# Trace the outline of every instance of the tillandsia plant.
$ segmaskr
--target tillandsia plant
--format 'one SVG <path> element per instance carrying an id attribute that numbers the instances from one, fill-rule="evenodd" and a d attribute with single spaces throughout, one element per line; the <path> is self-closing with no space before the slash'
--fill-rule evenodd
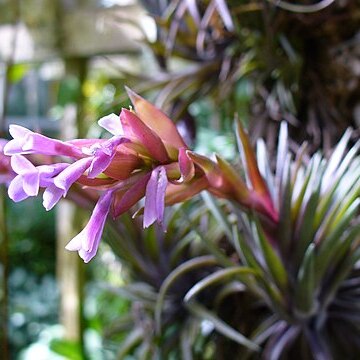
<path id="1" fill-rule="evenodd" d="M 120 287 L 107 287 L 110 294 L 130 300 L 130 311 L 122 316 L 112 313 L 112 320 L 105 323 L 103 337 L 104 347 L 113 347 L 117 353 L 117 359 L 126 359 L 131 356 L 137 359 L 185 359 L 190 352 L 194 359 L 212 359 L 214 354 L 214 344 L 212 340 L 212 331 L 204 331 L 202 321 L 187 311 L 183 301 L 184 296 L 196 282 L 220 268 L 221 264 L 227 265 L 231 263 L 218 249 L 213 256 L 209 249 L 217 247 L 223 237 L 223 232 L 204 204 L 199 198 L 196 202 L 191 201 L 169 208 L 166 214 L 167 231 L 163 232 L 159 226 L 153 226 L 144 230 L 138 217 L 133 219 L 126 213 L 120 221 L 110 222 L 104 233 L 104 237 L 123 266 L 123 276 L 125 284 Z M 217 291 L 211 288 L 207 294 L 210 300 Z M 100 303 L 98 316 L 101 320 L 103 311 Z"/>
<path id="2" fill-rule="evenodd" d="M 278 144 L 278 155 L 274 172 L 263 140 L 258 141 L 256 155 L 240 122 L 236 120 L 236 129 L 242 161 L 242 174 L 220 156 L 213 160 L 189 150 L 171 120 L 146 100 L 128 91 L 136 111 L 123 109 L 120 116 L 109 115 L 98 122 L 114 136 L 109 139 L 82 139 L 65 142 L 48 138 L 21 127 L 13 126 L 9 129 L 14 139 L 4 147 L 4 153 L 11 156 L 11 164 L 17 175 L 9 186 L 9 196 L 16 201 L 37 195 L 40 188 L 44 188 L 44 206 L 50 210 L 71 187 L 79 186 L 96 194 L 97 202 L 89 222 L 81 233 L 72 240 L 66 248 L 77 251 L 86 263 L 95 255 L 109 213 L 116 217 L 128 210 L 144 197 L 143 224 L 145 228 L 156 222 L 164 226 L 164 207 L 190 198 L 205 189 L 225 203 L 226 207 L 219 206 L 206 194 L 204 199 L 232 243 L 234 251 L 223 243 L 207 243 L 207 249 L 216 259 L 209 275 L 202 273 L 203 278 L 185 292 L 184 301 L 188 309 L 201 319 L 206 320 L 221 336 L 216 337 L 215 355 L 217 359 L 226 359 L 239 353 L 238 359 L 254 358 L 277 359 L 289 356 L 300 358 L 335 359 L 353 349 L 360 351 L 360 327 L 357 301 L 360 281 L 358 263 L 360 256 L 359 198 L 360 172 L 359 142 L 347 151 L 351 130 L 346 132 L 329 159 L 318 153 L 309 157 L 304 144 L 294 158 L 289 149 L 286 123 L 281 126 Z M 164 330 L 163 321 L 178 311 L 164 307 L 176 281 L 196 267 L 191 259 L 181 262 L 164 261 L 163 255 L 158 258 L 167 268 L 160 276 L 156 266 L 153 274 L 143 269 L 143 278 L 158 292 L 153 314 L 158 332 Z M 28 153 L 66 157 L 73 161 L 34 166 L 27 158 Z M 191 359 L 192 347 L 186 346 L 186 358 Z M 185 344 L 191 343 L 191 336 L 184 336 Z M 154 245 L 154 237 L 150 233 L 149 238 Z"/>
<path id="3" fill-rule="evenodd" d="M 276 167 L 273 172 L 264 142 L 258 140 L 256 157 L 239 123 L 238 135 L 247 186 L 265 193 L 271 210 L 267 215 L 253 207 L 249 209 L 244 198 L 242 209 L 234 202 L 235 194 L 229 196 L 232 203 L 230 218 L 221 206 L 212 203 L 213 210 L 232 242 L 239 258 L 239 264 L 218 271 L 203 279 L 190 290 L 185 297 L 188 307 L 200 316 L 212 321 L 225 338 L 231 339 L 242 345 L 238 348 L 223 340 L 219 341 L 217 359 L 235 358 L 239 359 L 256 358 L 273 359 L 329 359 L 352 358 L 360 353 L 359 292 L 360 229 L 359 220 L 360 184 L 360 170 L 359 141 L 348 150 L 352 130 L 347 130 L 330 157 L 326 158 L 318 152 L 309 158 L 304 144 L 294 158 L 288 148 L 287 126 L 283 123 L 279 137 Z M 197 298 L 211 287 L 218 287 L 218 294 L 214 299 L 212 311 L 204 307 Z M 222 168 L 240 189 L 244 188 L 244 183 L 231 168 Z M 212 177 L 212 171 L 206 171 L 207 175 Z M 246 347 L 254 352 L 247 352 Z"/>

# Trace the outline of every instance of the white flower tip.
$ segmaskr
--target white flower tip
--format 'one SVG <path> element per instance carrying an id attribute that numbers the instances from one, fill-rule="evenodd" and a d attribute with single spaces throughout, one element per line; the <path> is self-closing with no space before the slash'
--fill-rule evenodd
<path id="1" fill-rule="evenodd" d="M 113 113 L 103 117 L 99 120 L 98 121 L 99 126 L 100 126 L 109 132 L 114 135 L 124 135 L 123 129 L 120 120 L 119 116 Z"/>
<path id="2" fill-rule="evenodd" d="M 54 179 L 54 185 L 59 189 L 63 190 L 63 197 L 65 197 L 67 193 L 68 189 L 66 186 L 65 182 L 61 179 L 57 177 L 55 178 Z"/>
<path id="3" fill-rule="evenodd" d="M 65 249 L 71 251 L 79 251 L 81 248 L 81 240 L 76 235 L 65 247 Z"/>

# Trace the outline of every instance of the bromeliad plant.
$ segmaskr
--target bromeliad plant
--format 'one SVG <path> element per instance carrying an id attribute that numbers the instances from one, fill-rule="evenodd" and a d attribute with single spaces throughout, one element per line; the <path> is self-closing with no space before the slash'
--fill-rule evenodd
<path id="1" fill-rule="evenodd" d="M 230 221 L 222 207 L 212 203 L 212 209 L 232 241 L 239 259 L 239 265 L 220 270 L 203 279 L 186 294 L 185 301 L 191 310 L 210 320 L 223 335 L 243 345 L 238 359 L 259 358 L 246 351 L 246 347 L 266 359 L 293 358 L 336 359 L 360 353 L 359 294 L 360 226 L 359 222 L 360 172 L 359 141 L 347 152 L 351 131 L 346 132 L 328 160 L 318 152 L 309 159 L 304 144 L 294 159 L 288 148 L 287 127 L 283 123 L 279 137 L 276 166 L 273 172 L 264 142 L 259 140 L 257 146 L 257 159 L 243 130 L 238 122 L 238 136 L 246 182 L 246 186 L 237 173 L 218 158 L 218 164 L 240 193 L 227 196 L 232 200 Z M 234 201 L 237 196 L 244 196 L 247 188 L 252 188 L 266 200 L 267 214 L 246 203 L 247 197 L 241 199 L 245 212 Z M 214 300 L 213 309 L 218 312 L 218 316 L 201 305 L 196 299 L 201 293 L 215 285 L 219 288 L 219 294 Z M 233 358 L 234 346 L 220 347 L 218 358 Z M 237 318 L 233 316 L 236 308 L 247 309 Z M 231 311 L 224 311 L 229 305 L 228 295 L 232 295 Z M 208 177 L 213 177 L 214 171 L 206 171 Z"/>
<path id="2" fill-rule="evenodd" d="M 220 336 L 213 336 L 217 345 L 215 352 L 217 359 L 233 358 L 235 352 L 239 359 L 261 356 L 266 359 L 276 359 L 286 356 L 321 359 L 336 358 L 350 348 L 360 350 L 360 316 L 357 302 L 360 280 L 357 262 L 360 257 L 360 228 L 358 215 L 360 174 L 359 142 L 347 151 L 351 130 L 347 131 L 329 159 L 318 153 L 309 158 L 304 144 L 294 158 L 288 148 L 287 126 L 283 124 L 279 135 L 277 160 L 275 166 L 269 161 L 265 143 L 259 139 L 256 155 L 239 120 L 235 122 L 242 162 L 242 174 L 218 155 L 214 160 L 190 151 L 174 125 L 162 112 L 133 92 L 128 91 L 136 111 L 123 109 L 119 117 L 111 115 L 100 120 L 99 124 L 114 135 L 109 139 L 83 139 L 64 142 L 48 138 L 21 127 L 11 126 L 10 131 L 14 139 L 5 146 L 5 154 L 12 156 L 11 163 L 17 175 L 9 186 L 9 195 L 13 200 L 18 201 L 38 194 L 39 188 L 44 188 L 44 207 L 49 210 L 72 188 L 80 186 L 98 200 L 90 220 L 81 233 L 71 240 L 66 248 L 77 251 L 86 263 L 96 254 L 108 214 L 116 218 L 145 197 L 143 208 L 143 227 L 147 228 L 156 221 L 164 228 L 164 207 L 190 198 L 205 189 L 222 200 L 220 206 L 207 194 L 204 199 L 234 248 L 223 242 L 207 242 L 207 249 L 216 260 L 209 276 L 203 272 L 203 278 L 193 286 L 188 281 L 184 301 L 187 308 L 199 318 L 207 320 Z M 142 279 L 158 292 L 153 312 L 157 330 L 160 334 L 164 329 L 164 321 L 178 312 L 170 307 L 174 283 L 194 267 L 188 254 L 178 262 L 172 262 L 163 254 L 157 259 L 167 266 L 165 270 L 142 256 L 132 258 L 149 264 L 155 277 L 144 268 L 140 271 Z M 27 159 L 26 154 L 41 154 L 69 158 L 71 162 L 56 161 L 52 164 L 35 166 Z M 123 251 L 120 257 L 131 262 L 132 256 Z M 192 359 L 192 346 L 186 349 L 186 358 Z M 149 235 L 152 244 L 160 244 L 154 239 L 156 232 Z M 183 337 L 187 344 L 192 340 L 190 335 Z M 167 241 L 166 237 L 158 235 L 159 242 Z M 177 297 L 176 306 L 179 306 L 179 292 L 174 291 Z M 241 351 L 233 352 L 238 345 Z"/>

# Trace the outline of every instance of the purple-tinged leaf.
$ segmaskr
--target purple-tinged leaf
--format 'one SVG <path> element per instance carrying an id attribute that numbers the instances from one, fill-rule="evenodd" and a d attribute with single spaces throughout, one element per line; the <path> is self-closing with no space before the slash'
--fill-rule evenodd
<path id="1" fill-rule="evenodd" d="M 208 158 L 188 150 L 186 152 L 189 157 L 193 162 L 196 165 L 204 172 L 205 176 L 209 182 L 210 185 L 215 188 L 222 188 L 226 185 L 223 177 L 217 164 Z"/>
<path id="2" fill-rule="evenodd" d="M 172 205 L 181 202 L 183 202 L 197 195 L 202 191 L 207 189 L 209 185 L 208 180 L 204 177 L 200 177 L 202 178 L 194 179 L 188 183 L 175 184 L 169 183 L 167 188 L 166 193 L 165 201 L 166 205 Z"/>
<path id="3" fill-rule="evenodd" d="M 123 180 L 129 177 L 132 172 L 136 169 L 140 168 L 143 164 L 141 159 L 135 155 L 129 154 L 125 154 L 117 151 L 111 162 L 104 172 L 104 174 L 114 179 Z"/>
<path id="4" fill-rule="evenodd" d="M 195 0 L 186 0 L 187 7 L 189 12 L 197 25 L 200 25 L 200 20 L 201 22 L 200 15 L 197 5 L 197 1 Z"/>
<path id="5" fill-rule="evenodd" d="M 221 17 L 227 30 L 232 31 L 234 30 L 234 25 L 232 20 L 231 15 L 225 0 L 214 0 L 219 14 Z"/>
<path id="6" fill-rule="evenodd" d="M 243 204 L 248 204 L 249 198 L 249 190 L 244 182 L 238 174 L 234 170 L 228 162 L 220 157 L 221 156 L 216 156 L 217 162 L 221 171 L 226 179 L 232 187 L 233 193 L 238 201 Z"/>
<path id="7" fill-rule="evenodd" d="M 260 173 L 257 163 L 256 156 L 253 150 L 249 140 L 248 136 L 245 132 L 238 118 L 236 122 L 237 124 L 236 129 L 239 147 L 241 152 L 243 162 L 247 170 L 247 174 L 252 185 L 255 191 L 258 195 L 268 199 L 271 201 L 271 197 L 266 184 Z"/>

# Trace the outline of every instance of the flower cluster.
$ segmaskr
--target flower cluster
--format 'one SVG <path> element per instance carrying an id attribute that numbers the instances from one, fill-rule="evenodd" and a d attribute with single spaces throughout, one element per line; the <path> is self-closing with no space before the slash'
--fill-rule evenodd
<path id="1" fill-rule="evenodd" d="M 120 116 L 113 114 L 104 117 L 97 122 L 113 136 L 108 139 L 78 139 L 65 142 L 47 137 L 16 125 L 10 125 L 10 134 L 14 138 L 5 145 L 4 152 L 7 156 L 11 156 L 11 166 L 16 175 L 10 184 L 8 190 L 9 197 L 17 202 L 36 195 L 43 189 L 43 204 L 46 210 L 50 210 L 61 198 L 66 196 L 74 182 L 86 189 L 98 190 L 99 196 L 89 222 L 82 231 L 69 242 L 66 249 L 77 252 L 85 262 L 89 262 L 96 254 L 108 214 L 116 218 L 128 210 L 144 197 L 143 226 L 148 227 L 156 222 L 163 226 L 165 206 L 184 201 L 205 189 L 220 197 L 233 199 L 245 207 L 255 210 L 274 222 L 277 218 L 268 190 L 258 170 L 254 165 L 253 154 L 246 135 L 240 126 L 238 129 L 248 166 L 250 166 L 251 182 L 250 186 L 246 185 L 227 162 L 219 157 L 214 161 L 190 151 L 173 122 L 162 112 L 140 96 L 127 89 L 135 110 L 122 109 Z M 34 165 L 26 155 L 46 155 L 62 161 L 49 164 Z"/>
<path id="2" fill-rule="evenodd" d="M 7 156 L 11 156 L 11 166 L 16 175 L 9 186 L 8 193 L 11 199 L 17 202 L 32 196 L 37 196 L 41 187 L 43 190 L 43 204 L 46 210 L 50 210 L 61 198 L 66 196 L 70 188 L 75 182 L 87 188 L 98 190 L 100 195 L 88 223 L 82 231 L 69 242 L 66 249 L 77 252 L 86 263 L 95 256 L 108 214 L 111 213 L 114 218 L 119 216 L 145 197 L 143 226 L 147 227 L 156 222 L 163 224 L 165 204 L 172 204 L 187 199 L 208 186 L 206 182 L 187 155 L 187 146 L 177 130 L 175 124 L 163 113 L 138 95 L 128 90 L 136 112 L 122 108 L 120 116 L 112 114 L 99 120 L 98 124 L 112 134 L 110 139 L 79 139 L 65 142 L 47 137 L 16 125 L 10 125 L 10 134 L 14 138 L 5 145 L 4 152 Z M 26 156 L 30 154 L 50 155 L 54 159 L 60 158 L 61 162 L 35 166 Z"/>

